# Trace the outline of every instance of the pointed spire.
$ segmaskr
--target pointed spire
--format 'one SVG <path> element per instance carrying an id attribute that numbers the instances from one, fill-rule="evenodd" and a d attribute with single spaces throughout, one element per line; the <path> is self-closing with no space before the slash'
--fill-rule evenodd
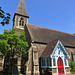
<path id="1" fill-rule="evenodd" d="M 26 9 L 25 1 L 24 0 L 20 0 L 17 10 L 15 13 L 16 14 L 25 16 L 29 18 L 29 16 Z"/>

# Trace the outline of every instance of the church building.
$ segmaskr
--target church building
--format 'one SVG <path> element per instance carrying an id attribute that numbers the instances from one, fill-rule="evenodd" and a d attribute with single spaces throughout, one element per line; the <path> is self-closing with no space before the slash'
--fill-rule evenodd
<path id="1" fill-rule="evenodd" d="M 70 75 L 70 71 L 69 62 L 71 61 L 75 61 L 75 54 L 74 56 L 75 50 L 75 35 L 59 31 L 50 29 L 48 28 L 38 26 L 34 25 L 28 23 L 29 16 L 27 12 L 26 7 L 24 0 L 20 0 L 17 10 L 14 15 L 13 22 L 13 26 L 17 28 L 17 33 L 19 34 L 23 31 L 25 31 L 26 39 L 29 45 L 29 49 L 26 51 L 29 52 L 25 55 L 24 55 L 22 59 L 19 59 L 17 63 L 19 62 L 19 71 L 26 74 L 27 75 L 45 75 L 43 74 L 48 75 Z"/>
<path id="2" fill-rule="evenodd" d="M 71 75 L 70 71 L 69 62 L 71 61 L 75 61 L 75 35 L 59 31 L 43 27 L 31 24 L 28 23 L 29 16 L 27 12 L 25 2 L 24 0 L 20 0 L 18 7 L 14 15 L 13 20 L 13 26 L 17 28 L 17 34 L 19 34 L 19 36 L 22 31 L 25 31 L 26 39 L 29 45 L 29 49 L 27 50 L 27 54 L 22 57 L 23 58 L 18 58 L 17 63 L 18 68 L 19 72 L 20 72 L 25 75 Z"/>

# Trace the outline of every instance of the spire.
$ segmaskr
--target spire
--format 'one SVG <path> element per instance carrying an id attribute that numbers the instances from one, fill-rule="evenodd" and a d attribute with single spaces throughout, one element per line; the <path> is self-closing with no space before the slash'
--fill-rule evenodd
<path id="1" fill-rule="evenodd" d="M 29 18 L 29 16 L 26 9 L 25 1 L 24 0 L 20 0 L 17 10 L 15 13 L 16 14 L 24 16 Z"/>

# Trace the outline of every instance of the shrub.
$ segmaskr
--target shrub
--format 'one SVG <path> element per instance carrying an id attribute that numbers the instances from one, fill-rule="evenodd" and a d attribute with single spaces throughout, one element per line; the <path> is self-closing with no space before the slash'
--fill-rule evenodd
<path id="1" fill-rule="evenodd" d="M 73 62 L 69 62 L 71 63 L 69 64 L 71 69 L 71 72 L 75 72 L 75 61 L 71 61 Z"/>

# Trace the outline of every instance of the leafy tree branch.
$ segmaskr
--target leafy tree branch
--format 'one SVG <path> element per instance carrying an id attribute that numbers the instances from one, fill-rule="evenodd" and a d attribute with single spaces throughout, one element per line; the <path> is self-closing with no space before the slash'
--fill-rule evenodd
<path id="1" fill-rule="evenodd" d="M 2 21 L 0 21 L 0 23 L 3 27 L 5 24 L 9 24 L 10 18 L 11 15 L 9 13 L 5 13 L 4 10 L 2 10 L 1 6 L 0 8 L 0 19 L 1 17 Z"/>

